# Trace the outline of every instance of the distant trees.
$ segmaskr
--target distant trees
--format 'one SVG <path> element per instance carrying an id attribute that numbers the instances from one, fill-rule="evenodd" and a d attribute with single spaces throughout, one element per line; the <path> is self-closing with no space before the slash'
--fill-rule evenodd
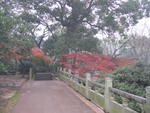
<path id="1" fill-rule="evenodd" d="M 149 65 L 150 63 L 150 57 L 149 59 L 150 53 L 149 47 L 150 43 L 150 39 L 149 38 L 144 36 L 140 36 L 137 34 L 133 35 L 135 34 L 133 34 L 129 36 L 130 38 L 129 42 L 127 43 L 125 49 L 124 47 L 124 51 L 123 55 L 126 57 L 135 58 L 140 61 L 147 65 Z"/>
<path id="2" fill-rule="evenodd" d="M 66 44 L 65 39 L 65 35 L 59 35 L 61 36 L 57 36 L 57 38 L 51 39 L 52 38 L 47 39 L 43 45 L 43 50 L 50 56 L 56 57 L 60 57 L 61 55 L 66 54 L 70 52 L 72 51 L 70 50 L 74 50 L 74 52 L 83 51 L 87 51 L 97 53 L 102 53 L 102 48 L 100 46 L 101 43 L 99 39 L 95 38 L 92 38 L 88 37 L 84 39 L 78 39 L 78 40 L 75 38 L 73 39 L 77 41 L 75 42 L 74 40 L 74 42 L 71 46 L 69 50 L 68 47 Z"/>
<path id="3" fill-rule="evenodd" d="M 109 37 L 111 38 L 106 37 L 102 39 L 101 40 L 102 43 L 101 46 L 103 49 L 103 53 L 107 55 L 112 56 L 114 58 L 115 58 L 122 55 L 122 53 L 123 55 L 125 51 L 125 47 L 126 49 L 128 42 L 129 44 L 130 38 L 124 39 L 125 38 L 118 36 L 120 37 L 114 36 Z"/>

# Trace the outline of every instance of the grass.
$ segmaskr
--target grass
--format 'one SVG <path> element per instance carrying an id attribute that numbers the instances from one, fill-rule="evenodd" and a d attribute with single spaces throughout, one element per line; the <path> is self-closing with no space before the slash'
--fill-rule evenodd
<path id="1" fill-rule="evenodd" d="M 14 96 L 13 96 L 8 100 L 7 104 L 4 108 L 0 110 L 0 113 L 11 113 L 11 111 L 15 106 L 19 97 L 20 93 L 19 95 L 19 91 L 17 91 Z"/>

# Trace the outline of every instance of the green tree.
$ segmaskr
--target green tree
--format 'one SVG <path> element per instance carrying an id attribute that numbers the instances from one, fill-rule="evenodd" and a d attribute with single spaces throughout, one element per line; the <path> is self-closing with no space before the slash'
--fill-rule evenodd
<path id="1" fill-rule="evenodd" d="M 59 36 L 56 37 L 58 38 L 50 38 L 44 42 L 46 43 L 43 44 L 43 48 L 45 52 L 46 54 L 47 52 L 47 55 L 54 57 L 58 57 L 64 54 L 70 53 L 69 52 L 69 50 L 67 45 L 66 44 L 66 40 L 65 42 L 66 36 L 65 38 L 66 34 L 63 35 Z M 75 38 L 74 39 L 74 43 L 69 45 L 72 47 L 70 47 L 73 51 L 74 49 L 74 52 L 82 51 L 86 51 L 94 53 L 102 53 L 102 48 L 100 46 L 101 43 L 99 39 L 95 38 L 86 37 L 84 38 L 79 39 Z"/>
<path id="2" fill-rule="evenodd" d="M 9 16 L 7 16 L 3 13 L 5 12 L 0 11 L 0 30 L 1 28 L 0 33 L 0 37 L 1 43 L 7 41 L 10 35 L 9 33 L 10 33 L 13 27 L 13 19 Z"/>
<path id="3" fill-rule="evenodd" d="M 66 51 L 77 51 L 75 50 L 79 48 L 78 47 L 80 39 L 83 40 L 86 38 L 88 39 L 90 38 L 94 38 L 95 34 L 100 31 L 104 33 L 109 37 L 116 38 L 111 36 L 115 33 L 118 33 L 124 39 L 126 38 L 125 33 L 126 30 L 128 30 L 129 26 L 134 25 L 138 22 L 138 20 L 145 16 L 148 16 L 149 10 L 148 6 L 150 4 L 148 0 L 144 0 L 140 1 L 136 0 L 129 0 L 125 2 L 120 0 L 121 1 L 115 0 L 53 0 L 49 1 L 45 0 L 16 0 L 14 5 L 14 0 L 10 0 L 9 2 L 0 3 L 6 11 L 4 12 L 8 12 L 7 8 L 4 7 L 8 6 L 8 10 L 11 7 L 18 7 L 18 10 L 12 11 L 14 10 L 10 10 L 15 13 L 20 10 L 19 14 L 22 19 L 31 25 L 30 34 L 32 35 L 31 37 L 34 41 L 37 46 L 41 48 L 43 44 L 45 36 L 46 37 L 53 37 L 53 38 L 57 37 L 56 33 L 63 31 L 62 34 L 65 35 L 63 41 L 65 45 L 69 49 Z M 42 34 L 39 36 L 37 36 L 37 33 L 41 27 L 41 26 L 45 29 L 41 30 Z"/>
<path id="4" fill-rule="evenodd" d="M 9 60 L 5 55 L 14 54 L 10 51 L 14 49 L 17 51 L 17 54 L 27 58 L 28 57 L 32 54 L 30 54 L 31 49 L 34 45 L 31 37 L 30 36 L 28 26 L 21 20 L 12 14 L 7 14 L 5 10 L 1 9 L 0 14 L 0 68 L 1 68 L 0 72 L 8 72 L 15 69 L 18 66 L 15 66 L 15 60 L 18 60 L 14 57 L 12 61 L 11 57 Z"/>
<path id="5" fill-rule="evenodd" d="M 83 39 L 86 37 L 94 38 L 94 35 L 99 31 L 103 32 L 110 36 L 111 37 L 114 33 L 118 33 L 125 38 L 126 38 L 124 32 L 124 31 L 128 29 L 129 26 L 134 25 L 136 24 L 139 19 L 146 15 L 141 12 L 145 11 L 148 12 L 148 10 L 146 10 L 146 6 L 142 5 L 146 3 L 133 0 L 129 0 L 126 2 L 115 0 L 53 0 L 49 1 L 43 0 L 35 0 L 37 1 L 31 0 L 18 0 L 20 7 L 23 7 L 25 12 L 29 14 L 28 15 L 26 19 L 27 20 L 33 23 L 36 22 L 37 24 L 35 25 L 41 25 L 45 26 L 45 31 L 42 36 L 42 37 L 38 38 L 40 40 L 37 42 L 41 44 L 44 36 L 48 36 L 44 34 L 51 34 L 50 38 L 51 37 L 55 37 L 55 32 L 61 30 L 65 31 L 65 40 L 64 38 L 65 44 L 69 50 L 75 51 L 78 45 L 78 41 Z M 149 2 L 148 0 L 147 3 Z M 34 9 L 34 14 L 33 12 Z"/>

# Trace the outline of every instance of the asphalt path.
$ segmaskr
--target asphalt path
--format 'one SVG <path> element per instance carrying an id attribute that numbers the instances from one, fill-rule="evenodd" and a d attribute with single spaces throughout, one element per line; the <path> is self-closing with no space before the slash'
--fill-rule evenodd
<path id="1" fill-rule="evenodd" d="M 26 83 L 25 84 L 22 89 L 21 92 L 21 94 L 17 103 L 12 113 L 96 113 L 89 105 L 75 94 L 66 84 L 61 81 L 57 80 L 52 80 L 54 81 L 30 81 Z"/>

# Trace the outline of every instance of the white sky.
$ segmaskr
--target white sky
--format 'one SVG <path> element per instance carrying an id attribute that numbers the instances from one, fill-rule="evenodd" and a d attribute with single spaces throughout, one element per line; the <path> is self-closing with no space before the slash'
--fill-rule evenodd
<path id="1" fill-rule="evenodd" d="M 127 33 L 132 34 L 137 34 L 141 36 L 145 36 L 150 38 L 150 17 L 148 18 L 144 18 L 140 20 L 139 21 L 137 24 L 131 27 L 130 28 L 129 32 Z M 105 35 L 104 35 L 100 33 L 99 33 L 95 36 L 100 39 L 106 38 L 105 37 Z"/>
<path id="2" fill-rule="evenodd" d="M 140 22 L 134 26 L 130 28 L 130 32 L 132 33 L 136 33 L 142 36 L 144 35 L 145 36 L 149 37 L 150 33 L 150 18 L 144 18 L 138 21 Z"/>

